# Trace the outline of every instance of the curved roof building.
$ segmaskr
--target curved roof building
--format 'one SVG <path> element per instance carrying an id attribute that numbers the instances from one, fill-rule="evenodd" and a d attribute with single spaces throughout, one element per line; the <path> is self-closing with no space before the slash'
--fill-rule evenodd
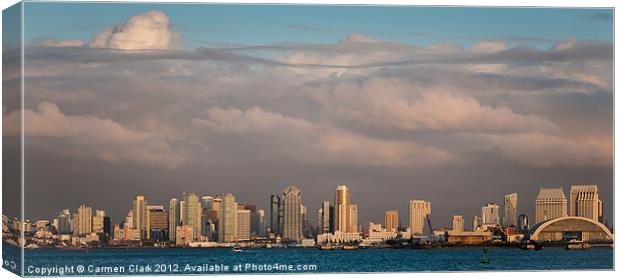
<path id="1" fill-rule="evenodd" d="M 567 241 L 573 239 L 587 241 L 613 241 L 613 235 L 607 227 L 601 223 L 588 218 L 568 216 L 570 217 L 562 217 L 549 220 L 540 223 L 533 227 L 531 232 L 530 239 L 536 241 Z"/>

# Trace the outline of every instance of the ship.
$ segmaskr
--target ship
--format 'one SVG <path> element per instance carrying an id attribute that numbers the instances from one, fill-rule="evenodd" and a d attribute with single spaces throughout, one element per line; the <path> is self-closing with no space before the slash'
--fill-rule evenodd
<path id="1" fill-rule="evenodd" d="M 341 248 L 344 250 L 357 250 L 358 248 L 358 246 L 356 245 L 345 245 Z"/>
<path id="2" fill-rule="evenodd" d="M 333 250 L 337 248 L 337 246 L 335 245 L 320 245 L 319 248 L 321 250 Z"/>

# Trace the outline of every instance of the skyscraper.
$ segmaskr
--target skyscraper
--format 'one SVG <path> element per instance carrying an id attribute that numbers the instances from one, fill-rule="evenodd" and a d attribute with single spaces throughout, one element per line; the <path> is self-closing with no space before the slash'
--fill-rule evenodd
<path id="1" fill-rule="evenodd" d="M 92 208 L 83 204 L 78 208 L 76 216 L 74 217 L 75 219 L 74 235 L 84 235 L 92 233 Z"/>
<path id="2" fill-rule="evenodd" d="M 452 221 L 452 230 L 455 231 L 460 232 L 464 231 L 464 220 L 462 215 L 454 215 Z"/>
<path id="3" fill-rule="evenodd" d="M 287 241 L 293 241 L 298 242 L 303 239 L 302 234 L 302 217 L 301 213 L 302 211 L 301 194 L 298 188 L 293 185 L 290 185 L 284 189 L 282 197 L 283 217 L 283 223 L 282 240 Z"/>
<path id="4" fill-rule="evenodd" d="M 431 203 L 424 200 L 410 200 L 409 205 L 409 224 L 412 234 L 423 234 L 427 225 L 427 220 L 431 212 Z"/>
<path id="5" fill-rule="evenodd" d="M 57 218 L 58 220 L 58 224 L 57 229 L 59 234 L 70 234 L 73 232 L 72 228 L 73 224 L 73 220 L 69 209 L 65 209 L 59 214 Z"/>
<path id="6" fill-rule="evenodd" d="M 325 233 L 329 233 L 333 231 L 331 226 L 332 220 L 332 214 L 333 210 L 331 206 L 330 205 L 329 201 L 323 201 L 319 210 L 319 234 Z"/>
<path id="7" fill-rule="evenodd" d="M 167 213 L 162 205 L 149 205 L 147 207 L 149 218 L 149 223 L 150 231 L 149 229 L 150 239 L 157 241 L 163 241 L 167 237 L 169 237 L 169 225 L 168 221 L 169 217 Z"/>
<path id="8" fill-rule="evenodd" d="M 183 197 L 179 202 L 179 218 L 180 224 L 178 225 L 187 225 L 186 213 L 187 211 L 186 207 L 186 203 L 185 198 L 186 200 L 186 195 L 187 194 L 183 193 Z"/>
<path id="9" fill-rule="evenodd" d="M 145 239 L 150 238 L 149 231 L 148 223 L 147 218 L 148 220 L 147 212 L 148 214 L 147 207 L 148 203 L 146 199 L 143 195 L 137 195 L 133 202 L 133 210 L 132 208 L 133 216 L 133 223 L 132 227 L 136 229 L 140 239 Z"/>
<path id="10" fill-rule="evenodd" d="M 237 211 L 238 205 L 234 195 L 228 193 L 221 196 L 221 206 L 218 212 L 218 241 L 223 242 L 233 242 L 236 240 L 237 220 Z"/>
<path id="11" fill-rule="evenodd" d="M 345 233 L 351 232 L 350 223 L 350 210 L 349 206 L 350 198 L 350 194 L 349 190 L 346 185 L 339 185 L 335 191 L 334 200 L 334 230 Z"/>
<path id="12" fill-rule="evenodd" d="M 101 210 L 96 210 L 92 222 L 92 232 L 102 234 L 104 233 L 104 223 L 105 211 Z"/>
<path id="13" fill-rule="evenodd" d="M 391 232 L 397 232 L 398 230 L 399 223 L 398 212 L 395 210 L 386 210 L 384 224 L 386 231 Z"/>
<path id="14" fill-rule="evenodd" d="M 597 185 L 572 185 L 570 193 L 570 216 L 577 216 L 591 219 L 598 222 L 602 214 L 602 209 L 600 210 L 598 209 L 602 207 L 601 201 L 599 198 Z"/>
<path id="15" fill-rule="evenodd" d="M 482 227 L 482 218 L 478 215 L 474 215 L 472 218 L 472 229 L 473 231 L 477 231 L 481 229 Z"/>
<path id="16" fill-rule="evenodd" d="M 543 188 L 541 187 L 536 199 L 536 224 L 548 220 L 567 216 L 567 200 L 562 188 Z"/>
<path id="17" fill-rule="evenodd" d="M 213 202 L 214 198 L 211 196 L 205 196 L 201 197 L 201 206 L 203 209 L 204 210 L 210 211 L 213 210 Z"/>
<path id="18" fill-rule="evenodd" d="M 186 225 L 191 227 L 193 232 L 194 241 L 199 240 L 202 234 L 201 231 L 202 226 L 201 221 L 202 210 L 201 205 L 201 199 L 197 195 L 193 193 L 186 194 L 185 205 L 186 212 L 185 213 L 186 221 Z"/>
<path id="19" fill-rule="evenodd" d="M 238 241 L 249 240 L 250 238 L 250 232 L 251 220 L 250 222 L 251 216 L 251 211 L 246 209 L 238 209 L 237 212 L 237 225 L 236 240 Z"/>
<path id="20" fill-rule="evenodd" d="M 179 203 L 177 199 L 175 198 L 171 198 L 169 204 L 169 216 L 168 214 L 169 219 L 168 222 L 169 226 L 168 231 L 169 240 L 171 241 L 175 241 L 176 239 L 176 228 L 179 224 L 180 219 L 179 218 Z"/>
<path id="21" fill-rule="evenodd" d="M 481 211 L 482 219 L 482 224 L 485 225 L 500 225 L 500 208 L 497 204 L 493 203 L 488 203 L 486 206 L 482 207 Z"/>
<path id="22" fill-rule="evenodd" d="M 265 236 L 266 229 L 265 224 L 265 210 L 263 209 L 258 209 L 256 213 L 257 229 L 257 236 Z"/>
<path id="23" fill-rule="evenodd" d="M 270 196 L 270 230 L 272 233 L 279 234 L 281 233 L 280 229 L 281 225 L 280 220 L 282 219 L 280 218 L 281 212 L 281 202 L 280 195 L 275 194 Z"/>
<path id="24" fill-rule="evenodd" d="M 503 225 L 506 227 L 516 227 L 517 225 L 518 209 L 518 194 L 516 193 L 512 193 L 504 196 L 504 214 Z"/>
<path id="25" fill-rule="evenodd" d="M 350 204 L 349 207 L 349 222 L 350 220 L 349 227 L 349 232 L 352 233 L 357 233 L 359 232 L 358 215 L 358 205 L 356 204 Z"/>

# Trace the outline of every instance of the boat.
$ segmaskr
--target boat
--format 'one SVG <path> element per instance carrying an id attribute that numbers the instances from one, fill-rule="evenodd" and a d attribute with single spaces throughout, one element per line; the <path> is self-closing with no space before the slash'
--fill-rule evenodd
<path id="1" fill-rule="evenodd" d="M 357 250 L 358 248 L 358 246 L 356 245 L 345 245 L 341 248 L 344 250 Z"/>
<path id="2" fill-rule="evenodd" d="M 242 252 L 242 249 L 239 247 L 234 247 L 233 250 L 235 252 Z"/>
<path id="3" fill-rule="evenodd" d="M 337 248 L 337 246 L 335 245 L 320 245 L 319 248 L 321 250 L 333 250 Z"/>
<path id="4" fill-rule="evenodd" d="M 571 242 L 573 243 L 569 243 L 566 247 L 566 250 L 586 250 L 591 248 L 591 245 L 587 243 L 583 242 Z"/>
<path id="5" fill-rule="evenodd" d="M 61 250 L 70 251 L 88 251 L 88 247 L 82 246 L 77 246 L 73 247 L 69 246 L 64 246 L 66 247 L 58 247 L 57 249 Z"/>

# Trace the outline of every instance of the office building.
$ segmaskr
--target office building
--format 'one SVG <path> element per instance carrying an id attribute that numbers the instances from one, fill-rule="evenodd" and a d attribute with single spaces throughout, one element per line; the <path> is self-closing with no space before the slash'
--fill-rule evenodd
<path id="1" fill-rule="evenodd" d="M 179 208 L 179 204 L 178 199 L 174 198 L 171 198 L 169 203 L 168 226 L 169 224 L 168 230 L 169 234 L 168 235 L 170 241 L 172 241 L 176 240 L 176 227 L 179 226 L 180 219 Z"/>
<path id="2" fill-rule="evenodd" d="M 201 199 L 197 195 L 193 193 L 186 194 L 185 203 L 185 207 L 186 213 L 185 211 L 186 223 L 183 224 L 189 226 L 193 229 L 192 230 L 194 238 L 194 241 L 200 241 L 201 235 L 202 235 L 201 230 L 202 226 L 201 221 L 202 210 L 201 205 Z"/>
<path id="3" fill-rule="evenodd" d="M 73 222 L 69 209 L 65 209 L 59 214 L 57 218 L 58 220 L 57 228 L 57 232 L 60 234 L 70 234 L 74 231 L 72 230 Z"/>
<path id="4" fill-rule="evenodd" d="M 270 196 L 270 232 L 277 234 L 281 234 L 281 200 L 280 195 L 275 194 Z"/>
<path id="5" fill-rule="evenodd" d="M 238 205 L 235 196 L 229 193 L 228 193 L 221 196 L 221 206 L 218 211 L 218 242 L 233 242 L 236 240 L 237 220 L 237 213 Z"/>
<path id="6" fill-rule="evenodd" d="M 143 195 L 139 195 L 134 198 L 133 204 L 133 210 L 132 208 L 133 216 L 133 223 L 132 227 L 136 229 L 140 239 L 146 239 L 150 238 L 147 216 L 148 211 L 147 210 L 148 201 L 146 199 Z"/>
<path id="7" fill-rule="evenodd" d="M 410 200 L 409 205 L 409 225 L 411 234 L 424 234 L 428 229 L 428 218 L 431 213 L 431 202 L 423 200 Z"/>
<path id="8" fill-rule="evenodd" d="M 503 225 L 506 227 L 516 227 L 517 225 L 518 211 L 518 194 L 516 193 L 512 193 L 507 195 L 504 197 L 504 212 Z"/>
<path id="9" fill-rule="evenodd" d="M 543 188 L 541 187 L 536 199 L 536 224 L 544 221 L 567 216 L 567 200 L 562 188 Z"/>
<path id="10" fill-rule="evenodd" d="M 492 225 L 500 225 L 500 206 L 494 203 L 488 203 L 486 206 L 482 207 L 481 212 L 482 220 L 482 224 L 487 226 Z"/>
<path id="11" fill-rule="evenodd" d="M 251 216 L 252 214 L 250 210 L 246 209 L 238 209 L 237 212 L 237 225 L 236 240 L 239 241 L 249 240 L 250 238 L 251 222 Z"/>
<path id="12" fill-rule="evenodd" d="M 281 202 L 283 214 L 282 233 L 282 241 L 292 241 L 299 242 L 303 239 L 302 232 L 302 205 L 301 194 L 298 188 L 293 185 L 290 185 L 284 189 L 282 196 Z"/>
<path id="13" fill-rule="evenodd" d="M 82 204 L 78 209 L 76 214 L 74 216 L 75 221 L 74 234 L 79 236 L 83 236 L 92 233 L 92 208 Z"/>
<path id="14" fill-rule="evenodd" d="M 591 219 L 598 222 L 602 216 L 602 202 L 599 198 L 598 189 L 597 185 L 572 185 L 570 192 L 570 216 L 575 216 L 587 218 Z"/>
<path id="15" fill-rule="evenodd" d="M 104 234 L 104 223 L 105 211 L 101 210 L 96 210 L 92 220 L 92 232 L 100 234 Z"/>
<path id="16" fill-rule="evenodd" d="M 482 229 L 482 224 L 483 226 L 482 219 L 479 215 L 474 215 L 472 218 L 472 231 L 477 231 Z"/>
<path id="17" fill-rule="evenodd" d="M 387 232 L 398 232 L 399 222 L 398 212 L 395 210 L 386 210 L 385 215 L 384 225 Z"/>
<path id="18" fill-rule="evenodd" d="M 350 194 L 349 190 L 346 185 L 339 185 L 336 189 L 334 197 L 334 230 L 343 233 L 347 233 L 351 232 L 350 203 Z"/>
<path id="19" fill-rule="evenodd" d="M 167 213 L 162 205 L 153 206 L 152 205 L 147 206 L 149 218 L 150 234 L 150 239 L 156 241 L 163 241 L 169 237 L 169 217 Z"/>
<path id="20" fill-rule="evenodd" d="M 329 233 L 333 231 L 332 226 L 332 221 L 333 207 L 330 206 L 330 202 L 328 201 L 323 201 L 320 208 L 319 209 L 318 214 L 319 220 L 318 222 L 319 234 L 325 233 Z"/>
<path id="21" fill-rule="evenodd" d="M 464 219 L 462 215 L 454 215 L 452 219 L 452 230 L 455 231 L 460 231 L 460 232 L 464 231 Z"/>

